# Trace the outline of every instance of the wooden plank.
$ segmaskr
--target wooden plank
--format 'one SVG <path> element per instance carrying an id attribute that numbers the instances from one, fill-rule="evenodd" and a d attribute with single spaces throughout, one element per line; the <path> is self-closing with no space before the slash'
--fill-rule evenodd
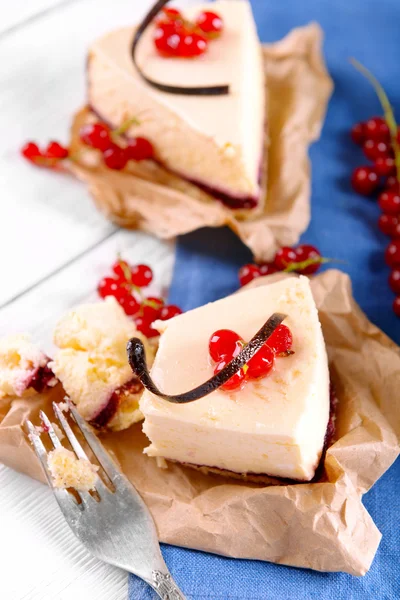
<path id="1" fill-rule="evenodd" d="M 23 26 L 24 23 L 40 17 L 52 10 L 54 10 L 61 5 L 76 0 L 13 0 L 12 2 L 8 2 L 2 10 L 0 26 L 0 35 L 13 29 Z"/>

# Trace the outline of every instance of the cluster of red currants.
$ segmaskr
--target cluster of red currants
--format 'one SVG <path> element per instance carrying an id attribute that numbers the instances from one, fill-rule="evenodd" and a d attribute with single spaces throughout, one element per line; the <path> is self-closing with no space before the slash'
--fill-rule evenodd
<path id="1" fill-rule="evenodd" d="M 100 282 L 97 289 L 100 297 L 105 298 L 113 295 L 128 316 L 133 317 L 137 330 L 148 338 L 159 336 L 159 332 L 152 327 L 155 320 L 167 320 L 183 312 L 178 306 L 172 305 L 165 305 L 163 299 L 158 297 L 144 297 L 142 290 L 152 282 L 153 278 L 153 273 L 150 267 L 142 264 L 131 266 L 124 260 L 119 259 L 112 265 L 113 276 L 103 278 Z"/>
<path id="2" fill-rule="evenodd" d="M 247 264 L 240 268 L 239 273 L 239 280 L 242 287 L 257 277 L 269 275 L 281 271 L 294 272 L 305 275 L 310 275 L 315 273 L 319 268 L 321 264 L 327 260 L 322 258 L 321 254 L 317 248 L 308 244 L 303 244 L 293 248 L 285 246 L 278 250 L 272 262 L 257 264 Z"/>
<path id="3" fill-rule="evenodd" d="M 276 356 L 287 356 L 292 353 L 291 349 L 293 341 L 290 329 L 284 325 L 279 325 L 261 348 L 249 361 L 249 362 L 230 378 L 221 388 L 227 391 L 238 390 L 242 388 L 247 380 L 252 380 L 259 379 L 266 376 L 271 371 Z M 245 345 L 244 341 L 236 332 L 226 329 L 222 329 L 213 333 L 209 341 L 209 352 L 210 356 L 215 363 L 214 374 L 218 373 L 234 358 L 239 354 Z"/>
<path id="4" fill-rule="evenodd" d="M 194 23 L 185 20 L 179 10 L 172 8 L 164 8 L 156 19 L 153 37 L 155 46 L 161 55 L 169 57 L 192 58 L 202 55 L 207 51 L 209 40 L 217 36 L 222 32 L 223 26 L 223 22 L 220 16 L 214 12 L 210 11 L 203 11 L 197 17 Z"/>
<path id="5" fill-rule="evenodd" d="M 351 130 L 351 137 L 354 143 L 361 146 L 366 157 L 373 162 L 373 165 L 362 166 L 355 169 L 352 174 L 351 181 L 353 188 L 359 194 L 368 196 L 373 194 L 381 188 L 382 180 L 384 183 L 384 189 L 382 193 L 390 194 L 398 192 L 398 185 L 396 177 L 396 167 L 393 147 L 391 141 L 391 137 L 389 128 L 384 118 L 380 117 L 374 117 L 365 122 L 355 124 Z M 392 202 L 386 198 L 382 201 L 385 204 Z M 379 202 L 381 205 L 381 194 L 379 198 Z"/>
<path id="6" fill-rule="evenodd" d="M 380 231 L 392 239 L 385 251 L 385 261 L 392 270 L 389 276 L 389 284 L 396 297 L 393 304 L 393 309 L 396 315 L 400 317 L 400 186 L 396 173 L 396 166 L 395 153 L 391 143 L 390 132 L 385 120 L 380 117 L 373 117 L 366 122 L 355 124 L 351 131 L 351 136 L 354 142 L 362 146 L 365 154 L 369 159 L 374 161 L 374 166 L 359 167 L 353 172 L 352 179 L 353 188 L 359 193 L 365 195 L 371 195 L 378 190 L 381 184 L 381 179 L 384 178 L 384 186 L 378 197 L 378 204 L 382 212 L 378 221 Z M 400 130 L 397 138 L 400 142 Z"/>
<path id="7" fill-rule="evenodd" d="M 126 143 L 122 146 L 116 143 L 116 139 L 117 132 L 113 132 L 107 124 L 102 122 L 98 122 L 93 124 L 88 124 L 82 127 L 80 131 L 80 140 L 86 145 L 101 152 L 106 166 L 113 170 L 121 170 L 125 168 L 129 160 L 137 161 L 148 160 L 154 158 L 154 150 L 153 146 L 149 140 L 143 137 L 137 137 L 129 138 Z M 121 129 L 126 129 L 126 124 L 123 124 Z"/>
<path id="8" fill-rule="evenodd" d="M 41 150 L 37 144 L 32 141 L 27 141 L 21 149 L 21 154 L 29 161 L 39 166 L 50 168 L 55 168 L 59 165 L 61 161 L 67 158 L 69 154 L 69 150 L 56 141 L 50 141 L 45 149 Z"/>

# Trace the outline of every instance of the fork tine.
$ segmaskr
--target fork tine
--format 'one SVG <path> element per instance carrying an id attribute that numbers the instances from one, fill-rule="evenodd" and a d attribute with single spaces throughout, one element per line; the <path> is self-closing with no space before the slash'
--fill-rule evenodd
<path id="1" fill-rule="evenodd" d="M 110 481 L 114 481 L 118 479 L 123 479 L 124 477 L 115 463 L 104 448 L 102 444 L 90 429 L 90 427 L 84 419 L 80 415 L 70 400 L 68 400 L 68 406 L 73 418 L 83 435 L 95 456 L 103 468 Z"/>
<path id="2" fill-rule="evenodd" d="M 55 448 L 61 447 L 62 445 L 56 433 L 52 424 L 46 414 L 41 410 L 39 414 L 41 420 L 44 424 L 47 429 L 47 433 L 48 433 L 54 447 Z"/>
<path id="3" fill-rule="evenodd" d="M 29 434 L 29 438 L 32 444 L 36 454 L 40 461 L 49 485 L 53 488 L 53 483 L 51 474 L 49 470 L 47 459 L 47 452 L 35 427 L 28 419 L 27 424 Z"/>
<path id="4" fill-rule="evenodd" d="M 53 402 L 53 409 L 57 418 L 59 421 L 62 428 L 74 451 L 78 458 L 89 460 L 85 452 L 80 443 L 76 437 L 64 415 L 57 404 L 58 403 Z"/>
<path id="5" fill-rule="evenodd" d="M 79 505 L 65 489 L 54 488 L 52 476 L 49 469 L 47 460 L 48 454 L 41 440 L 40 436 L 32 422 L 28 420 L 26 423 L 29 431 L 29 438 L 36 454 L 41 464 L 47 480 L 50 487 L 56 496 L 57 500 L 62 507 L 69 503 L 73 502 L 75 506 L 79 507 Z"/>
<path id="6" fill-rule="evenodd" d="M 58 403 L 53 402 L 53 409 L 57 418 L 59 421 L 61 426 L 75 453 L 79 459 L 89 460 L 87 455 L 82 446 L 78 440 L 63 413 L 57 404 Z M 100 477 L 98 477 L 95 486 L 96 491 L 103 493 L 109 491 L 103 482 Z M 81 498 L 84 495 L 80 492 Z"/>

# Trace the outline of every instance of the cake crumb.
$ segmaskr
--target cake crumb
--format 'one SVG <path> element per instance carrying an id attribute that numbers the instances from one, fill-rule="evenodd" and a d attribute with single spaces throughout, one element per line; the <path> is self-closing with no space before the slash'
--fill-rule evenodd
<path id="1" fill-rule="evenodd" d="M 160 456 L 156 457 L 156 463 L 158 468 L 163 469 L 168 469 L 168 465 L 166 460 L 162 457 L 158 457 Z"/>
<path id="2" fill-rule="evenodd" d="M 98 477 L 97 472 L 99 467 L 91 463 L 85 459 L 77 458 L 73 452 L 63 447 L 59 447 L 49 453 L 48 460 L 48 464 L 53 480 L 54 487 L 63 489 L 68 488 L 74 488 L 78 491 L 89 491 L 94 489 Z"/>

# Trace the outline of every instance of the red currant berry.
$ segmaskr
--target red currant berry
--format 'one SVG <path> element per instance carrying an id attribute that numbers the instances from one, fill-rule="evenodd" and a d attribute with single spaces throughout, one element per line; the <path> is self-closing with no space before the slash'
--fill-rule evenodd
<path id="1" fill-rule="evenodd" d="M 105 164 L 109 169 L 114 170 L 121 170 L 125 168 L 128 158 L 125 149 L 114 144 L 104 151 L 103 155 L 103 159 Z"/>
<path id="2" fill-rule="evenodd" d="M 221 17 L 217 13 L 210 11 L 202 11 L 198 16 L 195 22 L 198 28 L 202 30 L 205 33 L 220 34 L 223 28 L 223 21 Z"/>
<path id="3" fill-rule="evenodd" d="M 136 329 L 148 338 L 152 338 L 155 337 L 159 335 L 159 332 L 152 327 L 152 322 L 141 316 L 139 316 L 135 318 Z"/>
<path id="4" fill-rule="evenodd" d="M 207 49 L 208 44 L 206 38 L 198 33 L 190 32 L 185 34 L 181 40 L 179 45 L 178 52 L 179 56 L 186 58 L 190 58 L 199 56 L 203 54 Z"/>
<path id="5" fill-rule="evenodd" d="M 396 266 L 400 266 L 400 240 L 392 240 L 386 249 L 385 254 L 385 260 L 388 266 L 392 267 Z"/>
<path id="6" fill-rule="evenodd" d="M 371 167 L 367 166 L 362 166 L 364 167 L 359 167 L 354 170 L 351 179 L 351 183 L 354 190 L 358 193 L 366 196 L 370 195 L 376 191 L 379 185 L 379 178 L 375 170 Z"/>
<path id="7" fill-rule="evenodd" d="M 257 379 L 266 376 L 271 370 L 273 366 L 274 362 L 274 354 L 271 348 L 265 345 L 249 360 L 247 364 L 248 368 L 246 375 L 249 379 Z"/>
<path id="8" fill-rule="evenodd" d="M 396 316 L 400 317 L 400 296 L 396 297 L 393 303 L 393 310 L 396 315 Z"/>
<path id="9" fill-rule="evenodd" d="M 366 139 L 370 139 L 378 141 L 390 141 L 390 132 L 385 120 L 381 117 L 374 117 L 365 122 L 364 127 L 365 135 Z"/>
<path id="10" fill-rule="evenodd" d="M 34 162 L 36 158 L 43 156 L 37 144 L 33 142 L 27 142 L 21 149 L 21 154 L 28 160 Z"/>
<path id="11" fill-rule="evenodd" d="M 145 138 L 141 137 L 136 137 L 131 139 L 130 139 L 126 148 L 126 153 L 129 160 L 139 161 L 152 159 L 154 156 L 154 150 L 153 146 L 150 141 Z"/>
<path id="12" fill-rule="evenodd" d="M 395 160 L 391 157 L 378 157 L 374 163 L 374 167 L 378 175 L 383 176 L 388 176 L 396 172 Z"/>
<path id="13" fill-rule="evenodd" d="M 118 302 L 118 303 L 122 305 L 125 301 L 131 297 L 131 295 L 128 289 L 124 287 L 120 286 L 119 282 L 117 280 L 116 282 L 117 288 L 112 290 L 110 295 L 112 295 Z"/>
<path id="14" fill-rule="evenodd" d="M 63 146 L 55 141 L 50 141 L 46 149 L 44 154 L 46 158 L 58 159 L 62 160 L 68 157 L 69 153 L 68 149 Z"/>
<path id="15" fill-rule="evenodd" d="M 260 265 L 259 264 L 259 268 L 260 276 L 265 276 L 273 274 L 277 272 L 277 270 L 273 263 L 264 263 Z"/>
<path id="16" fill-rule="evenodd" d="M 167 305 L 162 307 L 159 318 L 164 321 L 172 318 L 180 314 L 182 314 L 182 311 L 178 306 L 174 305 Z"/>
<path id="17" fill-rule="evenodd" d="M 100 282 L 97 289 L 100 297 L 104 298 L 108 296 L 113 296 L 120 287 L 117 281 L 113 278 L 105 277 Z"/>
<path id="18" fill-rule="evenodd" d="M 179 49 L 184 36 L 184 34 L 179 25 L 178 27 L 179 20 L 173 22 L 171 21 L 159 23 L 155 28 L 153 36 L 155 46 L 160 54 L 168 56 L 179 56 Z"/>
<path id="19" fill-rule="evenodd" d="M 371 139 L 367 139 L 363 146 L 363 150 L 366 157 L 373 161 L 377 160 L 377 158 L 381 157 L 385 158 L 391 155 L 391 148 L 386 142 L 380 141 L 376 141 Z"/>
<path id="20" fill-rule="evenodd" d="M 141 315 L 148 321 L 152 322 L 160 317 L 161 309 L 163 306 L 164 302 L 161 298 L 153 297 L 149 297 L 142 303 L 141 307 Z"/>
<path id="21" fill-rule="evenodd" d="M 118 260 L 112 265 L 112 270 L 120 282 L 121 281 L 130 281 L 130 267 L 128 263 L 124 260 Z"/>
<path id="22" fill-rule="evenodd" d="M 378 226 L 381 231 L 386 235 L 393 237 L 394 235 L 396 226 L 399 224 L 399 220 L 397 216 L 393 215 L 383 214 L 379 217 Z"/>
<path id="23" fill-rule="evenodd" d="M 314 260 L 318 260 L 321 258 L 321 254 L 317 248 L 311 245 L 304 244 L 298 246 L 295 250 L 297 257 L 296 262 L 302 262 L 313 259 Z M 296 270 L 299 274 L 307 275 L 314 274 L 318 270 L 321 265 L 319 261 L 302 269 L 300 268 Z"/>
<path id="24" fill-rule="evenodd" d="M 240 336 L 234 331 L 227 329 L 221 329 L 213 333 L 209 341 L 209 353 L 212 359 L 217 362 L 221 360 L 224 357 L 228 357 L 230 361 L 237 353 L 238 345 L 240 345 L 240 350 L 243 346 L 243 342 Z"/>
<path id="25" fill-rule="evenodd" d="M 365 136 L 364 123 L 357 123 L 352 127 L 350 135 L 353 142 L 358 145 L 362 145 L 363 144 L 365 140 Z"/>
<path id="26" fill-rule="evenodd" d="M 378 199 L 378 203 L 382 211 L 387 214 L 397 215 L 400 211 L 400 195 L 394 190 L 387 190 L 389 191 L 384 191 L 380 194 Z"/>
<path id="27" fill-rule="evenodd" d="M 260 276 L 260 269 L 257 265 L 251 264 L 247 264 L 240 268 L 238 275 L 239 279 L 240 285 L 243 286 L 247 284 L 256 278 Z"/>
<path id="28" fill-rule="evenodd" d="M 385 185 L 385 189 L 396 189 L 400 194 L 400 186 L 396 176 L 394 175 L 390 175 L 389 177 L 388 175 Z"/>
<path id="29" fill-rule="evenodd" d="M 394 268 L 396 269 L 393 269 L 389 276 L 389 285 L 392 290 L 395 294 L 400 295 L 400 269 L 398 268 Z"/>
<path id="30" fill-rule="evenodd" d="M 140 304 L 139 303 L 134 296 L 132 296 L 129 292 L 123 296 L 122 295 L 120 299 L 116 298 L 128 316 L 132 316 L 137 314 L 140 308 Z"/>
<path id="31" fill-rule="evenodd" d="M 274 260 L 274 266 L 278 271 L 282 271 L 286 269 L 291 263 L 298 262 L 298 258 L 295 250 L 289 247 L 283 246 L 285 247 L 280 248 L 276 254 Z"/>
<path id="32" fill-rule="evenodd" d="M 276 354 L 284 353 L 290 350 L 292 346 L 293 340 L 292 334 L 289 328 L 285 325 L 279 325 L 265 343 L 272 349 L 272 351 Z"/>
<path id="33" fill-rule="evenodd" d="M 86 145 L 99 150 L 103 152 L 109 148 L 112 144 L 109 127 L 103 123 L 97 123 L 93 124 L 89 124 L 84 126 L 80 129 L 80 140 Z"/>
<path id="34" fill-rule="evenodd" d="M 241 368 L 238 372 L 233 375 L 226 383 L 221 386 L 221 389 L 228 391 L 232 391 L 241 389 L 245 383 L 245 377 L 244 370 Z M 223 359 L 215 366 L 214 373 L 215 374 L 219 373 L 230 361 L 232 359 Z"/>
<path id="35" fill-rule="evenodd" d="M 150 267 L 144 264 L 140 264 L 133 267 L 131 271 L 131 281 L 134 286 L 141 288 L 146 287 L 150 284 L 153 279 L 153 273 Z"/>
<path id="36" fill-rule="evenodd" d="M 400 222 L 398 222 L 394 227 L 391 234 L 392 239 L 400 239 Z"/>

